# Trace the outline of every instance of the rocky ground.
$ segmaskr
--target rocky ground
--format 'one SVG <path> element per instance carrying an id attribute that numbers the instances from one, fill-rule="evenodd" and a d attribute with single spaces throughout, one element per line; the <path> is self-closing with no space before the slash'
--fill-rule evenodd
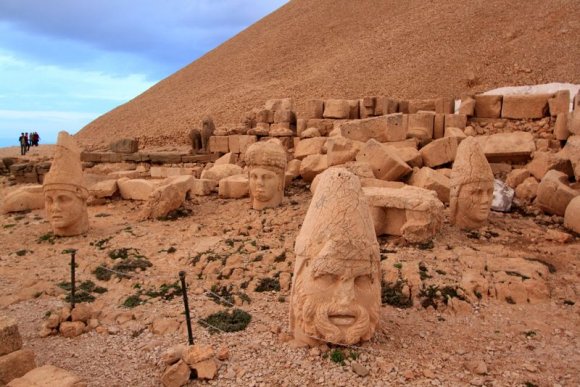
<path id="1" fill-rule="evenodd" d="M 164 367 L 161 356 L 170 346 L 187 341 L 181 296 L 171 297 L 180 270 L 186 270 L 195 341 L 229 349 L 229 358 L 222 363 L 216 380 L 206 382 L 193 381 L 189 384 L 238 385 L 455 385 L 574 386 L 580 383 L 578 284 L 580 249 L 580 238 L 561 227 L 562 219 L 524 208 L 507 214 L 491 213 L 489 226 L 477 232 L 464 232 L 453 227 L 446 221 L 433 243 L 411 245 L 396 237 L 380 238 L 384 284 L 381 328 L 370 343 L 350 348 L 326 347 L 308 349 L 292 347 L 287 332 L 289 285 L 294 261 L 293 244 L 312 195 L 300 180 L 288 187 L 282 207 L 261 212 L 251 210 L 249 200 L 224 200 L 216 196 L 198 197 L 186 202 L 177 220 L 136 221 L 141 203 L 117 200 L 89 208 L 91 230 L 85 237 L 53 238 L 43 210 L 0 216 L 0 311 L 17 320 L 26 346 L 35 351 L 38 365 L 52 364 L 72 371 L 87 379 L 92 386 L 157 386 Z M 42 323 L 64 306 L 67 292 L 57 285 L 69 281 L 70 248 L 77 249 L 77 284 L 90 280 L 108 291 L 93 294 L 99 327 L 77 337 L 41 336 Z M 232 305 L 251 314 L 251 323 L 241 332 L 211 334 L 198 320 Z M 94 270 L 112 269 L 120 261 L 111 259 L 123 252 L 151 263 L 120 277 L 113 273 L 109 280 L 98 280 Z M 225 298 L 212 297 L 212 290 Z"/>

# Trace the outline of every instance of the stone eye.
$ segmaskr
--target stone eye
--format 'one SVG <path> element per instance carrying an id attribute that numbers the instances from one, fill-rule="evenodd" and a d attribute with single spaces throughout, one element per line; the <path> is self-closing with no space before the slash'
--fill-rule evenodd
<path id="1" fill-rule="evenodd" d="M 357 276 L 355 279 L 355 285 L 359 287 L 363 287 L 368 286 L 372 283 L 372 279 L 370 275 L 360 275 L 362 276 Z"/>

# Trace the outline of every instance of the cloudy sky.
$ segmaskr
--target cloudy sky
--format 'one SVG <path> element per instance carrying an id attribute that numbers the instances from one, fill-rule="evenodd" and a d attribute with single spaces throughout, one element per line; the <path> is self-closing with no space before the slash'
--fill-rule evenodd
<path id="1" fill-rule="evenodd" d="M 57 131 L 64 130 L 74 133 L 92 120 L 141 93 L 154 84 L 188 64 L 284 4 L 286 0 L 0 0 L 0 146 L 16 145 L 19 132 L 39 131 L 43 143 L 55 142 Z"/>

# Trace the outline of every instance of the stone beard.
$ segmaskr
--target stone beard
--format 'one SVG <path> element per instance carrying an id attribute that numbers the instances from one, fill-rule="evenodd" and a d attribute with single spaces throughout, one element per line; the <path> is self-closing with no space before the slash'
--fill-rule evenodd
<path id="1" fill-rule="evenodd" d="M 71 236 L 81 234 L 88 230 L 88 217 L 86 204 L 86 200 L 79 193 L 61 189 L 45 189 L 45 208 L 55 235 L 62 236 Z"/>
<path id="2" fill-rule="evenodd" d="M 344 259 L 332 253 L 334 242 L 329 241 L 319 254 L 312 258 L 297 257 L 298 266 L 293 287 L 294 291 L 291 302 L 291 323 L 295 339 L 312 345 L 319 341 L 350 345 L 370 339 L 373 335 L 379 322 L 380 300 L 380 278 L 377 258 L 369 251 L 366 260 L 363 256 Z M 361 249 L 353 250 L 354 245 L 347 248 L 360 253 Z"/>
<path id="3" fill-rule="evenodd" d="M 256 166 L 251 169 L 249 173 L 249 187 L 253 208 L 259 210 L 266 208 L 276 207 L 281 204 L 284 193 L 284 181 L 283 172 L 274 168 L 263 166 Z"/>

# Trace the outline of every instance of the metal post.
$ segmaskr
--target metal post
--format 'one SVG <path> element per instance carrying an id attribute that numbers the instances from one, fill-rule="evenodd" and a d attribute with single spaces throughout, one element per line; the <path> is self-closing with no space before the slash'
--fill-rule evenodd
<path id="1" fill-rule="evenodd" d="M 180 271 L 179 274 L 183 296 L 183 300 L 185 312 L 186 321 L 188 336 L 188 340 L 190 346 L 194 344 L 191 325 L 191 321 L 188 300 L 187 291 L 185 279 L 186 271 Z"/>
<path id="2" fill-rule="evenodd" d="M 74 309 L 75 305 L 75 260 L 76 250 L 72 250 L 71 253 L 71 264 L 70 262 L 71 270 L 71 311 Z"/>

